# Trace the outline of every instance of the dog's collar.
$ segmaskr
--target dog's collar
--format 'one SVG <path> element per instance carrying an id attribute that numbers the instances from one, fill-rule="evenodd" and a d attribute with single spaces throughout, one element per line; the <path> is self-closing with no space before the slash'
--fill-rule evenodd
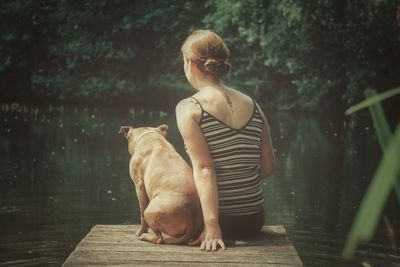
<path id="1" fill-rule="evenodd" d="M 149 131 L 142 133 L 137 139 L 135 143 L 135 146 L 133 147 L 136 147 L 141 139 L 146 135 L 151 133 L 155 133 L 160 134 L 160 133 L 154 130 L 149 130 Z"/>

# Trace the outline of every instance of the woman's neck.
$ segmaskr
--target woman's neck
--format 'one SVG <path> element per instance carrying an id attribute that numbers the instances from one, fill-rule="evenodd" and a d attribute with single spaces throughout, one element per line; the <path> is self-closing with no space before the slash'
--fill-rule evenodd
<path id="1" fill-rule="evenodd" d="M 197 80 L 196 89 L 200 91 L 200 90 L 211 89 L 220 91 L 225 89 L 225 87 L 221 79 L 217 79 L 210 77 L 209 78 L 201 79 L 199 79 Z"/>

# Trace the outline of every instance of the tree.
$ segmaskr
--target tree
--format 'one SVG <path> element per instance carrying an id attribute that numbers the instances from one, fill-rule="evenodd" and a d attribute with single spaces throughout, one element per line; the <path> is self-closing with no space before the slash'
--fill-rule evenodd
<path id="1" fill-rule="evenodd" d="M 321 106 L 343 109 L 356 98 L 362 98 L 362 88 L 371 83 L 381 90 L 399 83 L 399 78 L 393 75 L 399 72 L 400 46 L 399 38 L 400 30 L 400 20 L 396 14 L 400 8 L 395 1 L 328 1 L 324 0 L 314 1 L 296 1 L 292 0 L 274 1 L 251 0 L 243 1 L 210 1 L 209 4 L 216 8 L 203 19 L 207 27 L 214 28 L 225 37 L 233 51 L 234 57 L 234 66 L 238 69 L 232 73 L 236 81 L 247 80 L 243 85 L 249 90 L 255 89 L 272 104 L 289 107 L 315 108 Z"/>
<path id="2" fill-rule="evenodd" d="M 325 108 L 333 110 L 342 110 L 356 99 L 363 97 L 360 89 L 371 85 L 381 91 L 400 84 L 400 56 L 400 5 L 394 0 L 342 1 L 322 0 L 313 1 L 275 0 L 220 0 L 186 1 L 182 0 L 160 1 L 125 1 L 89 0 L 84 2 L 71 0 L 17 0 L 3 2 L 0 6 L 0 14 L 2 19 L 0 39 L 0 80 L 5 88 L 1 94 L 20 97 L 43 96 L 58 99 L 90 99 L 99 100 L 126 99 L 131 96 L 162 101 L 169 96 L 175 97 L 189 87 L 184 77 L 180 55 L 180 46 L 187 35 L 196 28 L 208 28 L 217 31 L 227 43 L 232 53 L 233 69 L 227 78 L 232 85 L 257 97 L 259 101 L 269 106 L 284 109 L 298 108 L 307 109 Z"/>

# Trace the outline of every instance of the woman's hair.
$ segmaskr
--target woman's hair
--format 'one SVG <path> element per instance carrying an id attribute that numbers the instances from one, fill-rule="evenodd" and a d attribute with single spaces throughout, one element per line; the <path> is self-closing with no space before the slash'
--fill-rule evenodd
<path id="1" fill-rule="evenodd" d="M 215 77 L 219 78 L 223 76 L 229 72 L 231 65 L 229 62 L 230 57 L 230 53 L 228 48 L 224 42 L 221 37 L 214 32 L 210 30 L 194 30 L 191 34 L 184 42 L 181 48 L 182 53 L 188 58 L 192 60 L 200 70 Z"/>

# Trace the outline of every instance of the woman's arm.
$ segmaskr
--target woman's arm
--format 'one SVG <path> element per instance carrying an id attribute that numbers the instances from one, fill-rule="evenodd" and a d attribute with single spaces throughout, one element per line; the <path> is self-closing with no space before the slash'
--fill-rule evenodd
<path id="1" fill-rule="evenodd" d="M 266 118 L 260 107 L 259 107 L 257 103 L 258 109 L 262 112 L 260 112 L 262 117 L 263 123 L 262 133 L 261 140 L 261 165 L 259 171 L 259 175 L 260 179 L 265 179 L 270 176 L 272 176 L 275 172 L 275 166 L 276 164 L 275 157 L 272 144 L 270 132 L 270 128 Z"/>
<path id="2" fill-rule="evenodd" d="M 194 180 L 200 200 L 203 214 L 205 229 L 201 236 L 193 244 L 197 244 L 201 242 L 201 249 L 212 250 L 216 250 L 218 245 L 225 249 L 220 228 L 218 221 L 218 197 L 215 170 L 212 158 L 209 151 L 208 146 L 198 123 L 201 116 L 201 111 L 197 104 L 188 99 L 186 99 L 177 104 L 176 111 L 176 115 L 178 128 L 182 136 L 193 167 Z"/>

